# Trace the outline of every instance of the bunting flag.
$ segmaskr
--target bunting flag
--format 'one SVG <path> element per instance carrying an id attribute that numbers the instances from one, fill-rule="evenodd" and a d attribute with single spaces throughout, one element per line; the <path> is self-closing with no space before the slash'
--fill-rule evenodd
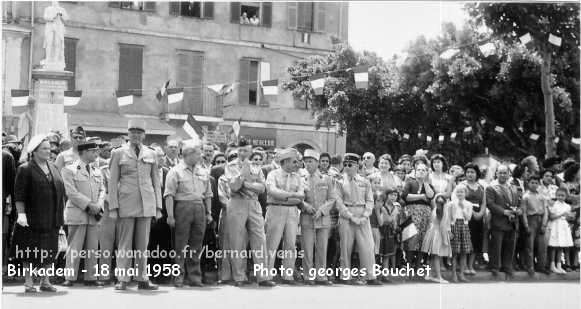
<path id="1" fill-rule="evenodd" d="M 444 141 L 444 135 L 440 135 L 438 138 L 438 141 L 441 143 L 445 142 Z"/>
<path id="2" fill-rule="evenodd" d="M 481 119 L 480 122 L 481 125 L 485 125 L 487 121 L 486 119 Z"/>
<path id="3" fill-rule="evenodd" d="M 167 82 L 163 84 L 159 91 L 157 92 L 156 97 L 159 101 L 161 101 L 164 95 L 165 97 L 167 90 L 169 86 L 170 80 L 167 81 Z"/>
<path id="4" fill-rule="evenodd" d="M 64 106 L 73 106 L 77 105 L 80 100 L 82 96 L 82 91 L 64 91 Z"/>
<path id="5" fill-rule="evenodd" d="M 318 73 L 311 76 L 310 79 L 311 88 L 315 91 L 315 95 L 322 95 L 325 82 L 325 75 L 322 73 Z"/>
<path id="6" fill-rule="evenodd" d="M 417 135 L 418 139 L 422 139 L 422 133 L 420 132 L 419 131 Z"/>
<path id="7" fill-rule="evenodd" d="M 117 89 L 116 94 L 118 105 L 119 107 L 133 104 L 133 96 L 129 91 L 123 90 L 118 90 Z"/>
<path id="8" fill-rule="evenodd" d="M 184 95 L 184 93 L 183 88 L 169 88 L 168 90 L 167 88 L 168 104 L 174 104 L 183 101 Z"/>
<path id="9" fill-rule="evenodd" d="M 464 128 L 464 133 L 468 133 L 472 131 L 472 127 L 470 126 Z"/>
<path id="10" fill-rule="evenodd" d="M 240 124 L 240 120 L 238 120 L 234 122 L 232 126 L 234 132 L 237 137 L 239 136 L 240 131 L 241 127 Z"/>
<path id="11" fill-rule="evenodd" d="M 396 134 L 396 136 L 399 132 L 397 128 L 394 128 L 390 129 L 390 131 L 392 134 Z"/>
<path id="12" fill-rule="evenodd" d="M 207 86 L 209 89 L 219 94 L 221 91 L 226 85 L 224 84 L 213 84 L 215 85 L 211 85 Z"/>
<path id="13" fill-rule="evenodd" d="M 450 59 L 460 52 L 460 50 L 458 49 L 449 49 L 445 51 L 439 56 L 443 59 L 447 59 L 446 60 Z"/>
<path id="14" fill-rule="evenodd" d="M 261 81 L 264 95 L 267 96 L 267 95 L 274 96 L 278 95 L 278 79 L 273 79 L 275 80 L 271 80 Z"/>
<path id="15" fill-rule="evenodd" d="M 539 139 L 540 135 L 533 133 L 528 137 L 531 139 L 535 141 Z"/>
<path id="16" fill-rule="evenodd" d="M 427 137 L 426 135 L 426 141 L 429 143 L 431 143 L 432 139 L 432 137 L 428 135 Z"/>
<path id="17" fill-rule="evenodd" d="M 410 136 L 408 133 L 404 133 L 403 135 L 403 139 L 408 140 L 409 140 Z"/>
<path id="18" fill-rule="evenodd" d="M 495 44 L 490 42 L 483 45 L 479 46 L 479 48 L 482 54 L 486 57 L 487 57 L 493 54 L 496 50 Z"/>
<path id="19" fill-rule="evenodd" d="M 505 132 L 504 131 L 504 128 L 500 126 L 495 126 L 495 131 L 501 133 Z"/>
<path id="20" fill-rule="evenodd" d="M 29 101 L 30 91 L 28 90 L 18 90 L 12 89 L 11 92 L 11 103 L 13 107 L 23 106 L 27 106 Z"/>
<path id="21" fill-rule="evenodd" d="M 365 65 L 361 65 L 353 69 L 354 73 L 355 84 L 357 89 L 366 89 L 368 86 L 368 72 L 369 66 Z"/>
<path id="22" fill-rule="evenodd" d="M 223 96 L 228 94 L 233 91 L 235 83 L 231 84 L 219 84 L 209 85 L 208 88 L 213 91 L 217 93 L 217 95 Z"/>
<path id="23" fill-rule="evenodd" d="M 560 47 L 562 43 L 562 41 L 561 37 L 556 36 L 552 34 L 549 34 L 549 36 L 548 41 L 552 44 Z"/>
<path id="24" fill-rule="evenodd" d="M 560 138 L 559 137 L 555 137 L 554 142 L 556 144 L 558 144 L 560 140 Z"/>
<path id="25" fill-rule="evenodd" d="M 524 128 L 521 126 L 519 126 L 518 129 L 520 132 L 524 132 Z"/>
<path id="26" fill-rule="evenodd" d="M 531 37 L 530 33 L 526 33 L 526 34 L 520 37 L 519 39 L 522 44 L 525 45 L 532 41 L 532 37 Z"/>
<path id="27" fill-rule="evenodd" d="M 183 127 L 182 127 L 185 131 L 192 139 L 200 141 L 203 134 L 203 130 L 202 128 L 196 120 L 194 116 L 190 114 L 188 114 L 188 119 L 184 122 Z"/>
<path id="28" fill-rule="evenodd" d="M 573 143 L 579 145 L 581 141 L 581 138 L 572 138 L 571 141 Z"/>
<path id="29" fill-rule="evenodd" d="M 450 138 L 451 140 L 455 140 L 456 136 L 457 136 L 457 132 L 454 132 L 450 134 Z"/>

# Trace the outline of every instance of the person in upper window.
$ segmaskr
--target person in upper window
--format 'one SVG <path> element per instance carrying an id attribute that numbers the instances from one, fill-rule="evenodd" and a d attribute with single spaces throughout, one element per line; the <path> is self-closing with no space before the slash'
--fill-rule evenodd
<path id="1" fill-rule="evenodd" d="M 259 25 L 260 23 L 260 19 L 256 16 L 258 15 L 253 15 L 250 19 L 250 24 L 255 25 Z"/>
<path id="2" fill-rule="evenodd" d="M 249 24 L 250 22 L 249 18 L 247 17 L 247 13 L 245 12 L 243 12 L 240 18 L 240 24 Z"/>

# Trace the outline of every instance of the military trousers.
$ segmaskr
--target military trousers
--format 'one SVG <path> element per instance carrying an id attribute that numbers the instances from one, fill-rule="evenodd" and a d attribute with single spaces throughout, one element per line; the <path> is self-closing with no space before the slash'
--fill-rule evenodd
<path id="1" fill-rule="evenodd" d="M 118 267 L 117 277 L 120 282 L 130 282 L 132 275 L 135 281 L 145 282 L 149 280 L 147 270 L 147 253 L 152 217 L 122 217 L 118 219 L 116 236 L 118 241 L 117 260 L 117 269 Z"/>
<path id="2" fill-rule="evenodd" d="M 205 207 L 202 202 L 186 201 L 176 201 L 174 208 L 175 226 L 175 241 L 176 257 L 175 262 L 180 268 L 180 274 L 176 280 L 183 280 L 184 277 L 187 277 L 190 283 L 201 283 L 202 277 L 200 262 L 202 252 L 202 248 L 206 226 L 206 214 Z"/>
<path id="3" fill-rule="evenodd" d="M 355 245 L 358 254 L 360 263 L 358 270 L 362 276 L 365 268 L 365 280 L 371 280 L 376 278 L 373 273 L 374 263 L 374 242 L 369 218 L 359 225 L 355 224 L 348 219 L 341 217 L 339 221 L 340 249 L 341 254 L 340 263 L 342 269 L 341 280 L 350 280 L 352 272 L 347 270 L 351 270 L 351 256 Z M 349 207 L 354 216 L 361 216 L 365 208 L 361 206 L 359 207 Z"/>
<path id="4" fill-rule="evenodd" d="M 267 268 L 272 271 L 274 267 L 277 254 L 282 258 L 282 265 L 286 271 L 282 274 L 283 280 L 294 280 L 293 274 L 289 269 L 294 271 L 297 254 L 296 249 L 296 243 L 299 221 L 299 212 L 297 207 L 293 206 L 268 205 L 266 213 L 265 224 L 267 255 Z M 276 252 L 282 240 L 282 254 Z M 269 275 L 269 281 L 273 277 Z"/>
<path id="5" fill-rule="evenodd" d="M 97 257 L 99 240 L 99 225 L 94 225 L 83 224 L 81 225 L 68 225 L 68 247 L 66 255 L 66 269 L 73 271 L 65 276 L 65 280 L 76 281 L 79 273 L 84 273 L 79 268 L 80 261 L 83 256 L 85 261 L 84 266 L 86 271 L 83 276 L 85 281 L 93 281 L 97 280 L 97 269 L 98 261 Z"/>

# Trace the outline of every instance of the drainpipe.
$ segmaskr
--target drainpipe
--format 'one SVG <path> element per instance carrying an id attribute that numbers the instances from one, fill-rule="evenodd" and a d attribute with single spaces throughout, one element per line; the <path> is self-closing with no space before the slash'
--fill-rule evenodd
<path id="1" fill-rule="evenodd" d="M 34 33 L 35 17 L 34 13 L 35 3 L 34 1 L 31 1 L 31 28 L 30 37 L 29 64 L 29 68 L 28 84 L 28 88 L 32 90 L 32 78 L 33 59 L 34 37 Z"/>

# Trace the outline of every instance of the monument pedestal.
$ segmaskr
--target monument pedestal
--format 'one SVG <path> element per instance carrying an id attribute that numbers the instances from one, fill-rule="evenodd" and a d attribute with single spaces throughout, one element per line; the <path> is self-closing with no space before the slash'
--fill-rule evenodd
<path id="1" fill-rule="evenodd" d="M 32 96 L 36 99 L 35 108 L 33 115 L 32 136 L 39 134 L 46 134 L 51 131 L 58 131 L 68 138 L 68 118 L 64 111 L 64 91 L 67 90 L 68 81 L 74 74 L 68 71 L 54 71 L 41 69 L 39 70 L 33 70 L 32 74 L 33 80 L 33 92 Z"/>

